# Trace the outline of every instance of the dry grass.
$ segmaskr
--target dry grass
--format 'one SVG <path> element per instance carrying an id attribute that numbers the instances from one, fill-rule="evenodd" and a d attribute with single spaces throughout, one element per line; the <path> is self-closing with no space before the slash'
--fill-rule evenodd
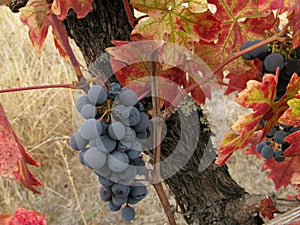
<path id="1" fill-rule="evenodd" d="M 74 96 L 79 93 L 73 90 L 61 89 L 49 89 L 4 94 L 0 94 L 0 101 L 3 106 L 12 125 L 23 143 L 31 154 L 42 164 L 41 168 L 30 167 L 31 171 L 45 185 L 39 189 L 43 194 L 32 194 L 16 181 L 0 178 L 0 212 L 12 213 L 21 205 L 45 214 L 49 225 L 77 225 L 84 224 L 82 216 L 87 224 L 107 225 L 112 224 L 164 224 L 166 219 L 156 195 L 149 185 L 150 192 L 146 199 L 136 206 L 137 216 L 134 222 L 126 223 L 121 220 L 119 213 L 113 213 L 106 209 L 106 204 L 100 201 L 98 192 L 99 186 L 94 173 L 80 164 L 78 159 L 77 152 L 72 151 L 68 144 L 69 136 L 73 131 L 73 114 Z M 53 84 L 70 83 L 76 79 L 70 64 L 61 59 L 54 47 L 51 35 L 46 41 L 44 50 L 40 60 L 36 57 L 27 33 L 27 29 L 19 22 L 18 15 L 14 15 L 6 8 L 0 7 L 0 24 L 1 28 L 0 39 L 1 50 L 0 55 L 1 64 L 0 69 L 0 89 L 46 84 Z M 81 62 L 83 61 L 78 51 L 76 52 Z M 179 224 L 185 224 L 181 218 Z M 79 211 L 82 207 L 82 215 Z"/>
<path id="2" fill-rule="evenodd" d="M 147 198 L 136 206 L 137 216 L 134 222 L 126 223 L 121 220 L 119 214 L 108 211 L 105 204 L 99 200 L 98 191 L 99 186 L 93 173 L 79 163 L 76 152 L 72 151 L 68 145 L 69 136 L 73 131 L 73 108 L 75 91 L 65 89 L 61 90 L 54 90 L 39 90 L 4 94 L 0 94 L 0 100 L 14 128 L 22 141 L 29 151 L 43 166 L 39 168 L 29 167 L 44 186 L 38 189 L 44 194 L 39 195 L 33 194 L 17 182 L 6 179 L 0 178 L 0 212 L 12 213 L 21 205 L 45 214 L 49 225 L 77 225 L 84 224 L 82 217 L 89 224 L 105 225 L 112 224 L 137 224 L 141 225 L 154 224 L 164 224 L 167 220 L 161 208 L 157 196 L 149 185 L 150 192 Z M 0 7 L 0 44 L 1 48 L 0 57 L 1 62 L 0 71 L 0 89 L 44 84 L 71 83 L 75 76 L 69 63 L 62 60 L 55 49 L 51 37 L 47 39 L 42 57 L 38 59 L 35 54 L 27 34 L 27 29 L 18 21 L 18 15 L 12 15 L 8 9 Z M 273 185 L 265 180 L 266 173 L 261 174 L 259 166 L 262 162 L 253 158 L 236 155 L 231 160 L 230 164 L 232 173 L 239 183 L 252 193 L 273 191 Z M 228 117 L 235 118 L 235 110 L 229 112 Z M 184 224 L 182 217 L 178 214 L 179 224 Z M 233 107 L 229 101 L 229 109 Z"/>

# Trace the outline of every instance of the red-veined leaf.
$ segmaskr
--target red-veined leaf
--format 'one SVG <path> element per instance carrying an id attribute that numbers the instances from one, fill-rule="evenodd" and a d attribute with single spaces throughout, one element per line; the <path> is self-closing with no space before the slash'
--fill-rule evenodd
<path id="1" fill-rule="evenodd" d="M 201 40 L 212 41 L 217 38 L 220 30 L 220 22 L 215 19 L 215 17 L 208 12 L 202 12 L 207 10 L 207 4 L 202 1 L 200 5 L 195 1 L 190 1 L 189 4 L 190 9 L 183 5 L 181 1 L 174 0 L 160 1 L 153 1 L 155 0 L 146 1 L 132 0 L 130 1 L 134 8 L 141 12 L 148 14 L 149 18 L 137 24 L 132 33 L 133 36 L 137 35 L 141 36 L 145 39 L 162 40 L 173 42 L 191 49 L 193 46 L 193 42 L 198 42 Z"/>
<path id="2" fill-rule="evenodd" d="M 287 17 L 290 23 L 293 33 L 293 47 L 295 48 L 300 45 L 300 2 L 297 0 L 260 0 L 259 6 L 261 11 L 270 10 L 276 10 L 278 9 L 281 13 L 284 12 L 288 12 Z"/>
<path id="3" fill-rule="evenodd" d="M 263 78 L 262 82 L 252 80 L 247 83 L 247 88 L 238 94 L 236 101 L 245 108 L 252 108 L 255 112 L 239 117 L 238 121 L 233 124 L 232 128 L 233 132 L 230 139 L 225 139 L 221 145 L 216 162 L 219 165 L 223 165 L 233 152 L 246 147 L 251 141 L 255 135 L 256 130 L 261 130 L 260 123 L 264 118 L 266 120 L 261 138 L 263 138 L 267 132 L 271 129 L 288 107 L 287 101 L 294 97 L 294 96 L 300 89 L 299 82 L 300 84 L 300 79 L 295 73 L 292 77 L 288 85 L 286 94 L 278 101 L 274 102 L 276 95 L 277 78 L 271 74 L 265 74 Z"/>
<path id="4" fill-rule="evenodd" d="M 69 55 L 71 56 L 73 55 L 72 51 L 69 47 L 68 39 L 66 33 L 65 29 L 63 27 L 60 23 L 61 23 L 57 18 L 57 16 L 52 13 L 50 9 L 51 5 L 45 0 L 29 0 L 26 5 L 26 6 L 20 9 L 21 14 L 20 18 L 23 23 L 29 27 L 29 36 L 36 52 L 39 58 L 40 57 L 43 45 L 48 33 L 49 26 L 52 26 L 52 31 L 55 45 L 59 52 L 61 56 L 67 59 Z"/>
<path id="5" fill-rule="evenodd" d="M 268 174 L 268 178 L 272 179 L 275 185 L 276 190 L 277 190 L 282 187 L 285 187 L 289 185 L 292 177 L 295 172 L 299 172 L 300 170 L 299 166 L 300 164 L 300 156 L 297 156 L 293 157 L 286 157 L 284 161 L 279 163 L 272 158 L 270 159 L 265 160 L 265 162 L 263 166 L 263 170 L 270 170 L 270 173 Z"/>
<path id="6" fill-rule="evenodd" d="M 13 174 L 16 180 L 20 180 L 28 189 L 34 192 L 39 193 L 33 186 L 40 186 L 42 185 L 27 168 L 27 163 L 36 166 L 40 166 L 40 164 L 31 157 L 27 152 L 25 148 L 18 138 L 15 132 L 9 122 L 6 116 L 3 108 L 0 103 L 0 161 L 1 159 L 0 166 L 0 176 L 8 176 Z"/>
<path id="7" fill-rule="evenodd" d="M 215 56 L 220 62 L 224 61 L 228 56 L 236 52 L 238 52 L 241 46 L 245 41 L 250 40 L 262 39 L 266 38 L 265 30 L 270 30 L 273 26 L 275 19 L 272 13 L 268 12 L 258 12 L 258 0 L 240 1 L 224 0 L 226 1 L 211 0 L 207 2 L 216 5 L 217 11 L 214 15 L 221 23 L 221 34 L 218 38 L 217 43 L 212 43 L 211 46 L 216 49 L 217 54 Z M 227 77 L 229 80 L 229 87 L 226 92 L 226 95 L 236 90 L 242 90 L 245 86 L 246 82 L 252 78 L 256 77 L 258 73 L 257 67 L 255 65 L 244 60 L 241 56 L 240 58 L 235 60 L 224 67 L 229 73 Z M 243 81 L 238 84 L 237 80 Z"/>
<path id="8" fill-rule="evenodd" d="M 45 225 L 47 224 L 46 220 L 45 215 L 42 214 L 32 210 L 28 210 L 23 207 L 19 207 L 15 213 L 14 215 L 10 215 L 2 213 L 0 213 L 0 224 L 3 225 Z"/>
<path id="9" fill-rule="evenodd" d="M 29 0 L 26 5 L 26 6 L 20 9 L 21 14 L 20 15 L 20 19 L 23 23 L 29 27 L 29 36 L 36 52 L 39 57 L 40 57 L 43 44 L 46 38 L 48 33 L 48 29 L 51 23 L 48 18 L 49 15 L 51 15 L 50 4 L 45 0 Z"/>
<path id="10" fill-rule="evenodd" d="M 284 151 L 284 154 L 287 156 L 293 157 L 294 156 L 300 156 L 300 130 L 289 135 L 284 140 L 292 145 Z"/>
<path id="11" fill-rule="evenodd" d="M 85 17 L 88 13 L 92 11 L 92 1 L 94 0 L 79 0 L 81 1 L 75 0 L 54 0 L 52 4 L 52 5 L 51 9 L 54 14 L 58 16 L 58 19 L 62 21 L 63 20 L 65 19 L 70 8 L 73 8 L 77 15 L 77 18 L 81 18 Z"/>
<path id="12" fill-rule="evenodd" d="M 126 85 L 130 84 L 132 89 L 134 89 L 140 94 L 150 90 L 150 78 L 149 61 L 155 60 L 151 58 L 154 52 L 156 53 L 157 69 L 158 67 L 157 73 L 161 79 L 161 89 L 159 92 L 160 96 L 167 100 L 166 102 L 172 101 L 176 96 L 178 92 L 178 86 L 188 87 L 196 82 L 197 82 L 198 86 L 190 92 L 197 104 L 205 103 L 205 97 L 210 98 L 212 85 L 217 84 L 217 80 L 213 76 L 207 64 L 189 50 L 181 46 L 170 43 L 165 44 L 159 41 L 141 41 L 132 43 L 120 42 L 113 42 L 118 46 L 106 49 L 111 55 L 111 62 L 113 70 L 122 85 Z M 187 83 L 186 71 L 190 75 Z M 204 57 L 209 55 L 212 58 L 211 53 L 207 53 Z M 127 68 L 124 63 L 128 64 Z"/>
<path id="13" fill-rule="evenodd" d="M 291 107 L 280 117 L 279 121 L 280 123 L 287 124 L 293 126 L 300 126 L 300 94 L 299 94 L 295 96 L 295 98 L 288 101 L 288 105 Z"/>
<path id="14" fill-rule="evenodd" d="M 240 91 L 246 88 L 246 83 L 250 80 L 258 80 L 257 77 L 258 79 L 257 75 L 259 74 L 259 69 L 262 65 L 262 63 L 255 60 L 250 60 L 252 61 L 245 62 L 241 62 L 245 67 L 240 71 L 241 73 L 236 74 L 236 71 L 233 71 L 226 76 L 227 79 L 229 79 L 229 82 L 227 90 L 225 92 L 226 96 L 227 95 L 235 91 Z M 237 60 L 241 60 L 243 59 L 239 59 Z"/>

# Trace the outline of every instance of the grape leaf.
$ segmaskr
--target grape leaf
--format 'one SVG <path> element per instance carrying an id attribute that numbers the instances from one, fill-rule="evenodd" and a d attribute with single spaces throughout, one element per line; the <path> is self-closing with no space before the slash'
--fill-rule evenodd
<path id="1" fill-rule="evenodd" d="M 34 192 L 39 193 L 33 186 L 40 186 L 42 185 L 27 168 L 27 163 L 36 166 L 40 166 L 40 164 L 31 157 L 27 152 L 25 148 L 19 140 L 15 132 L 9 122 L 6 116 L 3 108 L 0 103 L 0 160 L 1 158 L 0 167 L 0 176 L 4 176 L 6 177 L 13 174 L 16 180 L 20 180 L 28 189 Z"/>
<path id="2" fill-rule="evenodd" d="M 0 224 L 3 225 L 45 225 L 47 224 L 46 220 L 45 215 L 42 214 L 32 210 L 28 210 L 23 207 L 19 207 L 15 213 L 14 215 L 10 215 L 2 213 L 0 213 Z"/>
<path id="3" fill-rule="evenodd" d="M 93 10 L 92 5 L 92 1 L 94 0 L 79 0 L 81 1 L 75 0 L 54 0 L 52 5 L 51 9 L 54 14 L 58 16 L 58 19 L 62 21 L 63 20 L 65 19 L 69 10 L 69 9 L 73 8 L 77 15 L 77 18 L 82 18 L 86 16 L 87 16 L 87 14 Z"/>
<path id="4" fill-rule="evenodd" d="M 181 46 L 169 43 L 167 44 L 157 41 L 142 41 L 130 43 L 113 41 L 118 46 L 106 49 L 111 55 L 111 62 L 113 70 L 122 85 L 131 85 L 130 89 L 134 89 L 138 93 L 140 92 L 145 93 L 146 89 L 150 90 L 150 77 L 149 62 L 154 52 L 156 53 L 157 60 L 155 60 L 161 64 L 156 66 L 161 71 L 157 71 L 161 80 L 159 95 L 169 102 L 172 101 L 176 96 L 178 92 L 178 86 L 183 86 L 185 89 L 194 84 L 197 80 L 197 87 L 191 91 L 191 95 L 198 104 L 204 103 L 206 98 L 210 98 L 212 85 L 217 84 L 207 64 L 189 50 Z M 212 53 L 207 45 L 207 52 L 201 56 L 208 58 L 213 58 Z M 187 79 L 186 71 L 189 75 L 189 78 L 187 82 Z M 125 67 L 124 63 L 129 66 Z"/>
<path id="5" fill-rule="evenodd" d="M 299 172 L 299 170 L 300 156 L 297 156 L 293 157 L 286 157 L 284 161 L 279 163 L 274 160 L 273 158 L 266 160 L 263 166 L 263 170 L 270 170 L 270 173 L 268 174 L 268 178 L 272 179 L 275 185 L 276 190 L 280 189 L 279 188 L 288 186 L 292 177 L 295 172 Z"/>
<path id="6" fill-rule="evenodd" d="M 208 12 L 203 12 L 207 10 L 207 4 L 203 1 L 188 1 L 188 7 L 182 4 L 184 1 L 173 0 L 159 1 L 150 0 L 150 1 L 131 0 L 132 6 L 139 11 L 145 13 L 150 17 L 146 20 L 142 21 L 138 24 L 136 26 L 132 32 L 132 36 L 141 36 L 145 39 L 162 40 L 173 42 L 191 49 L 193 46 L 193 42 L 199 42 L 200 40 L 204 40 L 210 42 L 217 38 L 220 31 L 220 22 L 215 19 L 215 17 Z"/>
<path id="7" fill-rule="evenodd" d="M 279 121 L 280 123 L 287 124 L 293 126 L 300 126 L 300 92 L 299 94 L 295 96 L 295 98 L 288 101 L 288 105 L 291 107 L 280 117 Z"/>
<path id="8" fill-rule="evenodd" d="M 284 140 L 292 145 L 284 151 L 284 154 L 289 157 L 298 156 L 300 156 L 300 130 L 289 135 Z"/>
<path id="9" fill-rule="evenodd" d="M 215 57 L 221 62 L 225 60 L 230 55 L 236 52 L 238 52 L 242 44 L 247 40 L 265 39 L 265 30 L 270 30 L 273 26 L 275 19 L 272 13 L 268 12 L 258 12 L 258 0 L 240 1 L 235 1 L 227 0 L 223 1 L 213 0 L 208 0 L 209 3 L 216 5 L 217 11 L 214 15 L 221 23 L 221 34 L 218 38 L 217 43 L 213 43 L 211 47 L 215 48 L 217 53 Z M 228 94 L 236 90 L 243 90 L 247 81 L 257 76 L 258 72 L 255 64 L 250 64 L 241 57 L 235 60 L 224 67 L 224 70 L 230 71 L 227 77 L 229 80 L 229 87 L 225 93 Z M 243 82 L 237 82 L 237 80 L 241 80 Z"/>
<path id="10" fill-rule="evenodd" d="M 300 2 L 297 0 L 298 1 L 292 0 L 260 0 L 259 5 L 259 7 L 260 11 L 271 10 L 280 10 L 281 13 L 286 12 L 287 12 L 287 19 L 289 20 L 293 33 L 293 47 L 295 48 L 300 45 Z"/>
<path id="11" fill-rule="evenodd" d="M 45 0 L 29 0 L 26 5 L 26 6 L 20 9 L 21 14 L 20 15 L 20 19 L 23 23 L 29 27 L 29 34 L 31 41 L 38 56 L 40 57 L 43 44 L 46 38 L 48 31 L 48 29 L 51 23 L 48 17 L 51 15 L 50 4 Z"/>
<path id="12" fill-rule="evenodd" d="M 236 74 L 236 71 L 233 71 L 226 76 L 229 80 L 228 88 L 226 89 L 225 94 L 227 95 L 235 91 L 240 91 L 246 88 L 246 83 L 250 80 L 256 80 L 257 78 L 257 74 L 259 74 L 259 69 L 261 65 L 261 63 L 258 64 L 260 65 L 256 65 L 257 62 L 254 60 L 250 60 L 252 61 L 244 62 L 243 60 L 242 64 L 246 66 L 240 72 Z M 247 63 L 249 65 L 246 67 Z M 242 59 L 237 59 L 240 60 Z M 247 69 L 248 67 L 248 71 Z M 246 73 L 245 71 L 246 69 Z"/>
<path id="13" fill-rule="evenodd" d="M 271 74 L 265 74 L 261 82 L 253 80 L 248 81 L 247 88 L 239 93 L 235 101 L 242 106 L 248 108 L 252 108 L 254 112 L 240 117 L 232 126 L 232 133 L 224 139 L 219 150 L 219 154 L 215 162 L 219 165 L 223 165 L 233 152 L 243 148 L 247 146 L 255 136 L 256 132 L 261 129 L 260 122 L 264 119 L 266 120 L 261 138 L 263 138 L 267 132 L 268 133 L 284 112 L 288 108 L 287 101 L 293 98 L 293 97 L 300 89 L 299 82 L 300 84 L 300 79 L 295 73 L 292 77 L 288 85 L 286 94 L 278 101 L 274 102 L 276 95 L 277 78 Z"/>
<path id="14" fill-rule="evenodd" d="M 57 16 L 53 14 L 51 10 L 51 4 L 48 3 L 47 0 L 29 0 L 26 5 L 26 6 L 20 9 L 21 14 L 20 19 L 23 23 L 29 27 L 29 36 L 38 57 L 40 57 L 43 45 L 48 33 L 49 26 L 52 26 L 52 31 L 55 45 L 59 52 L 62 57 L 66 58 L 71 54 L 69 49 L 65 47 L 69 44 L 62 40 L 62 35 L 65 35 L 67 37 L 65 31 L 59 23 L 61 22 L 57 20 Z"/>

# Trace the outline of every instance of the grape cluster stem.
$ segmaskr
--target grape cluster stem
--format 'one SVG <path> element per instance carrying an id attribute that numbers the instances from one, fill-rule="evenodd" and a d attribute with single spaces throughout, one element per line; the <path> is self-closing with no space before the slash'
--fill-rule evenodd
<path id="1" fill-rule="evenodd" d="M 176 225 L 176 221 L 172 212 L 171 206 L 162 185 L 161 180 L 160 168 L 161 154 L 161 146 L 160 144 L 162 139 L 161 137 L 162 127 L 162 123 L 154 123 L 154 142 L 153 140 L 154 148 L 154 162 L 153 169 L 154 167 L 153 181 L 153 185 L 156 191 L 161 203 L 170 225 Z M 158 91 L 157 76 L 158 76 L 156 68 L 156 64 L 157 50 L 152 55 L 152 61 L 150 62 L 151 82 L 151 89 L 153 97 L 152 96 L 153 114 L 153 118 L 162 118 L 162 114 L 160 108 L 160 99 L 155 96 L 159 96 Z"/>

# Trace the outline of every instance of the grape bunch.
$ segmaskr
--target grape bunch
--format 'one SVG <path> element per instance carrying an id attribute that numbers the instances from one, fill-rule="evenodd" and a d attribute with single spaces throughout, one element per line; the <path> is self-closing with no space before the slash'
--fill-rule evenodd
<path id="1" fill-rule="evenodd" d="M 242 55 L 243 58 L 247 60 L 260 59 L 263 63 L 261 70 L 261 77 L 266 73 L 271 73 L 275 74 L 278 66 L 280 71 L 276 94 L 276 101 L 280 99 L 286 92 L 286 88 L 293 74 L 296 73 L 300 76 L 300 61 L 297 59 L 300 59 L 300 47 L 293 50 L 291 46 L 287 46 L 285 49 L 282 45 L 272 52 L 272 45 L 264 45 L 262 46 Z M 249 40 L 244 43 L 239 50 L 243 50 L 256 44 L 261 42 L 261 40 Z"/>
<path id="2" fill-rule="evenodd" d="M 91 87 L 86 96 L 79 97 L 76 103 L 77 109 L 85 120 L 81 126 L 79 131 L 74 133 L 70 139 L 70 146 L 75 150 L 80 151 L 79 156 L 80 162 L 95 172 L 101 185 L 100 192 L 100 197 L 102 201 L 108 202 L 108 208 L 112 211 L 120 210 L 123 205 L 121 212 L 121 217 L 126 221 L 134 220 L 135 212 L 134 208 L 130 206 L 137 203 L 145 197 L 147 193 L 147 188 L 143 183 L 135 181 L 136 176 L 145 175 L 147 174 L 145 163 L 142 158 L 142 141 L 147 138 L 147 131 L 149 124 L 149 117 L 144 111 L 144 107 L 138 100 L 136 93 L 133 91 L 122 87 L 117 83 L 111 83 L 107 91 L 103 86 L 96 84 Z"/>
<path id="3" fill-rule="evenodd" d="M 289 143 L 284 140 L 288 135 L 297 131 L 300 130 L 300 127 L 295 127 L 282 124 L 273 127 L 267 135 L 266 133 L 266 140 L 257 144 L 256 147 L 256 151 L 261 154 L 263 158 L 268 159 L 272 158 L 272 157 L 278 162 L 283 162 L 285 159 L 284 151 L 288 148 L 290 147 L 290 143 Z"/>

